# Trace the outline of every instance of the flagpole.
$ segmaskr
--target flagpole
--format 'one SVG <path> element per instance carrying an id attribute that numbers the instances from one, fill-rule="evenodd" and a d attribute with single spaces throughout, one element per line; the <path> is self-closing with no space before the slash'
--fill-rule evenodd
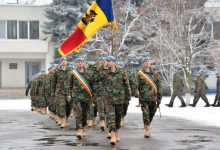
<path id="1" fill-rule="evenodd" d="M 111 40 L 111 49 L 112 47 L 111 51 L 111 55 L 114 56 L 115 52 L 114 43 L 114 35 L 115 37 L 113 26 L 113 22 L 110 24 L 112 24 L 111 27 L 111 33 L 112 31 Z M 113 0 L 112 1 L 112 8 L 113 6 Z M 114 13 L 114 8 L 113 10 L 113 15 Z"/>

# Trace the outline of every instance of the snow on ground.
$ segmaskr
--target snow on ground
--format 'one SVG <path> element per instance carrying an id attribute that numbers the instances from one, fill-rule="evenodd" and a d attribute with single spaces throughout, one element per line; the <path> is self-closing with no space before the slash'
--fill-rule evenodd
<path id="1" fill-rule="evenodd" d="M 220 108 L 218 107 L 202 107 L 205 105 L 204 100 L 200 99 L 196 107 L 192 107 L 188 106 L 184 108 L 179 108 L 180 104 L 180 102 L 178 98 L 175 99 L 173 108 L 166 107 L 165 104 L 169 103 L 170 99 L 170 97 L 163 97 L 160 107 L 162 117 L 165 116 L 176 117 L 184 119 L 198 122 L 202 124 L 203 125 L 220 126 L 220 118 L 219 120 L 220 112 Z M 12 100 L 8 99 L 10 100 L 0 100 L 0 110 L 30 110 L 30 106 L 31 102 L 29 99 L 22 99 Z M 134 98 L 132 98 L 132 99 L 129 106 L 128 113 L 142 113 L 140 107 L 135 107 L 138 103 L 138 99 Z M 210 104 L 212 104 L 214 100 L 215 96 L 216 95 L 208 95 L 208 97 Z M 156 115 L 159 115 L 159 111 L 157 111 Z M 193 96 L 191 99 L 191 104 L 193 100 Z"/>

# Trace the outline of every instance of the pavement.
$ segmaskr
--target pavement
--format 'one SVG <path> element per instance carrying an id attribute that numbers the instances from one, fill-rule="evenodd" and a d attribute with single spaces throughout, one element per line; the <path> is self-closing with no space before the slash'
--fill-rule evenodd
<path id="1" fill-rule="evenodd" d="M 76 132 L 75 127 L 75 122 L 72 116 L 70 119 L 70 126 L 65 129 L 60 129 L 53 121 L 49 119 L 48 115 L 43 115 L 26 110 L 0 110 L 0 150 L 71 150 L 75 149 L 80 150 L 149 150 L 220 150 L 220 128 L 218 127 L 202 125 L 198 122 L 195 122 L 173 117 L 162 116 L 162 118 L 156 115 L 151 125 L 152 131 L 152 137 L 148 139 L 143 137 L 143 130 L 142 115 L 139 113 L 128 113 L 125 120 L 126 122 L 125 126 L 120 131 L 121 141 L 115 146 L 111 146 L 108 139 L 106 137 L 108 131 L 102 132 L 96 127 L 86 129 L 87 135 L 85 139 L 81 140 L 77 140 L 75 136 Z"/>

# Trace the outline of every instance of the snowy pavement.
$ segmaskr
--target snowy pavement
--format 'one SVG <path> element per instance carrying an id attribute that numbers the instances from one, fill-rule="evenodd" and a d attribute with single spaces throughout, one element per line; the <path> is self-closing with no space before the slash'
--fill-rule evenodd
<path id="1" fill-rule="evenodd" d="M 196 107 L 192 107 L 188 106 L 184 108 L 179 108 L 180 104 L 180 102 L 178 98 L 175 99 L 173 108 L 166 107 L 165 104 L 169 103 L 170 99 L 170 97 L 163 97 L 160 107 L 161 112 L 162 116 L 173 117 L 194 121 L 202 125 L 216 126 L 220 127 L 220 118 L 219 120 L 220 112 L 220 108 L 218 107 L 202 107 L 205 105 L 204 100 L 200 99 Z M 30 106 L 31 102 L 29 99 L 20 99 L 14 100 L 6 99 L 4 100 L 0 100 L 0 110 L 30 110 Z M 136 106 L 138 103 L 138 99 L 134 98 L 132 98 L 132 99 L 129 106 L 128 113 L 141 113 L 141 108 Z M 214 100 L 215 95 L 208 95 L 208 97 L 210 104 L 212 104 Z M 159 111 L 157 111 L 156 115 L 159 115 Z M 191 98 L 191 104 L 193 99 L 194 98 Z"/>

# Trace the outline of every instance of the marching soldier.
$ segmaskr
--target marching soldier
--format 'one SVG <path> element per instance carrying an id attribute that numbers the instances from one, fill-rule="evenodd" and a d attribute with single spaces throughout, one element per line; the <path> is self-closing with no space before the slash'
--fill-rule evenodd
<path id="1" fill-rule="evenodd" d="M 77 111 L 75 118 L 76 120 L 76 124 L 77 132 L 76 136 L 78 139 L 82 139 L 85 135 L 85 127 L 87 124 L 87 116 L 89 105 L 91 102 L 92 95 L 91 84 L 91 73 L 86 70 L 84 60 L 81 58 L 77 58 L 76 61 L 76 70 L 75 68 L 72 72 L 71 78 L 69 83 L 71 92 L 72 98 L 74 104 L 74 108 L 75 106 Z"/>
<path id="2" fill-rule="evenodd" d="M 46 83 L 45 85 L 46 81 L 45 83 L 46 79 L 46 71 L 44 70 L 42 70 L 40 76 L 39 74 L 38 79 L 36 85 L 36 94 L 38 97 L 38 106 L 40 110 L 40 113 L 45 114 L 47 113 L 47 104 L 45 92 L 45 87 Z"/>
<path id="3" fill-rule="evenodd" d="M 150 66 L 150 58 L 148 57 L 146 57 L 142 59 L 143 69 L 139 71 L 138 72 L 138 76 L 137 78 L 138 82 L 139 96 L 139 100 L 141 105 L 141 109 L 143 113 L 143 119 L 145 131 L 144 136 L 145 138 L 149 138 L 151 135 L 150 129 L 150 125 L 156 112 L 157 108 L 157 106 L 158 108 L 162 98 L 161 91 L 161 84 L 158 73 L 155 69 Z"/>
<path id="4" fill-rule="evenodd" d="M 201 74 L 198 74 L 196 83 L 195 88 L 195 94 L 193 102 L 193 104 L 189 104 L 190 106 L 195 107 L 196 107 L 197 102 L 199 101 L 200 97 L 203 99 L 206 104 L 205 107 L 210 107 L 209 101 L 208 100 L 206 96 L 206 92 L 208 89 L 208 88 L 204 80 L 204 79 Z"/>
<path id="5" fill-rule="evenodd" d="M 51 94 L 52 86 L 52 81 L 53 75 L 56 69 L 56 67 L 53 63 L 53 65 L 51 65 L 48 69 L 49 72 L 46 77 L 46 80 L 45 93 L 48 105 L 48 108 L 50 112 L 50 118 L 54 119 L 55 117 L 55 99 L 54 95 L 52 98 Z"/>
<path id="6" fill-rule="evenodd" d="M 104 86 L 105 86 L 103 82 L 108 72 L 107 64 L 105 60 L 105 57 L 104 57 L 99 60 L 98 68 L 95 69 L 93 75 L 92 74 L 92 79 L 93 87 L 92 85 L 93 90 L 94 98 L 97 103 L 98 107 L 99 119 L 99 127 L 103 132 L 105 129 L 106 124 L 105 121 L 106 116 L 105 109 L 105 92 L 106 94 L 105 90 Z"/>
<path id="7" fill-rule="evenodd" d="M 72 102 L 71 98 L 70 93 L 69 81 L 71 76 L 72 68 L 70 68 L 67 64 L 67 59 L 64 57 L 63 56 L 60 60 L 60 65 L 54 73 L 52 79 L 52 83 L 51 96 L 56 98 L 56 100 L 55 100 L 57 104 L 56 108 L 57 108 L 56 112 L 59 118 L 58 121 L 59 119 L 58 125 L 60 125 L 60 128 L 63 128 L 67 126 L 68 119 L 70 115 L 72 107 Z"/>
<path id="8" fill-rule="evenodd" d="M 216 92 L 216 94 L 214 102 L 212 105 L 212 106 L 216 107 L 220 107 L 220 73 L 217 73 L 216 75 L 217 79 Z"/>
<path id="9" fill-rule="evenodd" d="M 120 69 L 116 67 L 116 58 L 112 56 L 108 56 L 106 59 L 108 68 L 109 68 L 109 72 L 106 75 L 104 82 L 105 82 L 106 98 L 106 106 L 107 122 L 109 130 L 109 133 L 111 133 L 111 137 L 110 144 L 115 145 L 117 141 L 118 143 L 120 140 L 119 132 L 121 119 L 123 115 L 123 109 L 124 105 L 125 95 L 131 95 L 131 91 L 129 83 L 128 77 L 125 70 L 124 69 Z"/>
<path id="10" fill-rule="evenodd" d="M 179 98 L 181 102 L 181 106 L 179 107 L 186 107 L 186 105 L 182 96 L 183 88 L 184 88 L 184 84 L 181 78 L 176 74 L 177 70 L 173 68 L 171 71 L 174 72 L 173 77 L 173 91 L 170 102 L 168 103 L 170 104 L 164 104 L 169 107 L 173 107 L 173 104 L 176 96 L 178 96 L 178 98 Z"/>
<path id="11" fill-rule="evenodd" d="M 125 69 L 126 72 L 128 76 L 130 86 L 132 94 L 132 96 L 135 96 L 137 98 L 139 95 L 137 84 L 137 83 L 131 73 L 131 72 Z M 125 95 L 124 108 L 123 108 L 124 110 L 123 115 L 121 119 L 121 124 L 119 125 L 124 126 L 125 122 L 125 119 L 124 119 L 127 113 L 128 108 L 129 104 L 129 102 L 131 99 L 131 95 Z M 124 68 L 125 66 L 126 65 L 122 62 L 117 62 L 117 67 L 120 68 Z"/>

